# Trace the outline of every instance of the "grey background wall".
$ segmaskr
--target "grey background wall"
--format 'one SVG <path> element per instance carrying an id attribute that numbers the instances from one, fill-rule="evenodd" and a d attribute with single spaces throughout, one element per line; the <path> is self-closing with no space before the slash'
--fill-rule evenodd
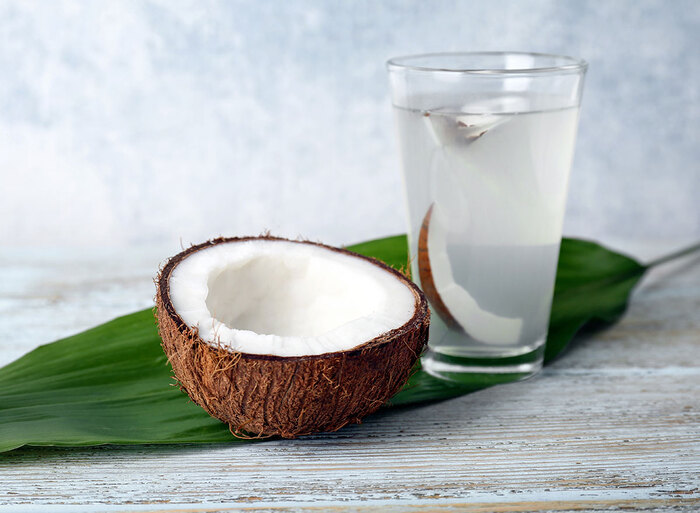
<path id="1" fill-rule="evenodd" d="M 424 1 L 219 1 L 36 2 L 0 0 L 0 240 L 2 245 L 136 245 L 198 241 L 216 234 L 248 234 L 270 229 L 275 233 L 345 243 L 404 231 L 405 213 L 383 61 L 394 55 L 434 51 L 515 49 L 581 55 L 590 62 L 565 227 L 566 233 L 607 240 L 646 238 L 673 240 L 700 238 L 699 100 L 700 1 Z"/>

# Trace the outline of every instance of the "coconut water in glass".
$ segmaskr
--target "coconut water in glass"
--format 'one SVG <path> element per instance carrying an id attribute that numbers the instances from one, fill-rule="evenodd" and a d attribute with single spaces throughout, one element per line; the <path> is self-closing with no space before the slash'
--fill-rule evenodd
<path id="1" fill-rule="evenodd" d="M 566 200 L 568 179 L 573 155 L 585 62 L 567 57 L 518 53 L 479 53 L 475 54 L 441 54 L 396 58 L 388 62 L 409 218 L 409 244 L 413 279 L 421 286 L 431 305 L 430 351 L 423 360 L 424 370 L 444 378 L 458 381 L 467 374 L 482 373 L 499 374 L 507 380 L 528 377 L 541 368 L 552 299 Z"/>

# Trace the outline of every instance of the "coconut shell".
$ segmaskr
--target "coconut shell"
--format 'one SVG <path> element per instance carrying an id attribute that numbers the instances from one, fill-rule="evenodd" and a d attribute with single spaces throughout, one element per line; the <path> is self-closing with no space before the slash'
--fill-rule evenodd
<path id="1" fill-rule="evenodd" d="M 220 238 L 189 248 L 168 261 L 157 279 L 156 314 L 163 347 L 181 389 L 210 414 L 228 424 L 233 434 L 241 437 L 278 435 L 287 438 L 316 432 L 337 430 L 350 423 L 359 423 L 362 417 L 377 410 L 405 384 L 428 339 L 429 319 L 428 303 L 418 287 L 400 273 L 378 261 L 340 249 L 305 241 L 299 243 L 316 245 L 367 260 L 393 274 L 409 288 L 415 296 L 416 306 L 413 317 L 405 324 L 350 350 L 318 355 L 288 357 L 242 353 L 214 346 L 201 340 L 196 330 L 186 325 L 175 310 L 170 298 L 169 279 L 174 268 L 188 255 L 216 244 L 256 239 L 285 240 L 269 236 L 239 238 Z"/>
<path id="2" fill-rule="evenodd" d="M 431 218 L 434 205 L 431 205 L 423 219 L 419 234 L 418 245 L 418 267 L 421 286 L 425 294 L 435 311 L 448 327 L 457 330 L 462 330 L 462 328 L 453 316 L 448 308 L 443 301 L 436 287 L 434 280 L 429 253 L 428 240 Z"/>

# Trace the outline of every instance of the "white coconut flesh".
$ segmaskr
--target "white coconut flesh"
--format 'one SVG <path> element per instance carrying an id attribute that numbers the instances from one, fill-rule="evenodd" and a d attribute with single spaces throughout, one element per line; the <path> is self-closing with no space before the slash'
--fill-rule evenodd
<path id="1" fill-rule="evenodd" d="M 467 145 L 483 136 L 487 131 L 492 129 L 504 122 L 507 118 L 503 116 L 483 114 L 465 114 L 456 116 L 449 111 L 442 112 L 438 110 L 430 112 L 430 115 L 423 118 L 426 120 L 428 132 L 432 137 L 434 144 L 441 147 L 446 146 L 460 146 Z"/>
<path id="2" fill-rule="evenodd" d="M 409 286 L 392 273 L 364 259 L 316 245 L 277 240 L 254 239 L 247 241 L 222 243 L 194 252 L 179 262 L 172 272 L 169 281 L 170 297 L 174 308 L 186 325 L 197 329 L 200 339 L 210 344 L 245 353 L 284 356 L 314 355 L 349 350 L 408 322 L 415 314 L 416 300 Z"/>
<path id="3" fill-rule="evenodd" d="M 484 343 L 495 344 L 511 344 L 518 341 L 522 327 L 522 319 L 500 316 L 481 308 L 477 301 L 472 297 L 466 289 L 455 282 L 449 255 L 447 251 L 447 240 L 446 219 L 438 204 L 435 204 L 431 215 L 427 240 L 431 274 L 436 291 L 452 317 L 470 336 Z"/>

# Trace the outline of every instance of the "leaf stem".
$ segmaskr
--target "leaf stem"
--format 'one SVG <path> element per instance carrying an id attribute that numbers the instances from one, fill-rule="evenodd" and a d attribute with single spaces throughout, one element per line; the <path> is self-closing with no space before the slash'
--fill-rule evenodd
<path id="1" fill-rule="evenodd" d="M 647 267 L 650 268 L 660 265 L 697 251 L 700 251 L 700 242 L 662 257 L 653 260 L 647 264 Z"/>

